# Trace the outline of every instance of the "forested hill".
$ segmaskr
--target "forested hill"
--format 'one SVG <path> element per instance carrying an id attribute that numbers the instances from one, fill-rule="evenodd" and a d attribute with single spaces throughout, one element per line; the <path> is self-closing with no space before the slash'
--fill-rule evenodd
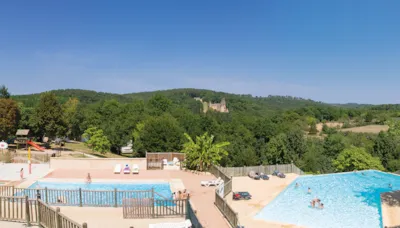
<path id="1" fill-rule="evenodd" d="M 199 89 L 175 89 L 158 91 L 121 94 L 106 93 L 87 90 L 73 89 L 67 89 L 65 90 L 56 90 L 50 91 L 55 94 L 61 103 L 65 103 L 70 98 L 76 98 L 83 104 L 90 104 L 106 100 L 114 99 L 122 103 L 132 102 L 134 100 L 144 100 L 146 101 L 156 94 L 161 94 L 169 98 L 175 104 L 180 105 L 178 104 L 193 103 L 194 101 L 193 97 L 199 97 L 206 101 L 210 101 L 214 103 L 219 103 L 222 98 L 226 99 L 228 108 L 233 111 L 241 111 L 252 110 L 258 112 L 268 112 L 276 110 L 284 110 L 300 108 L 308 106 L 327 105 L 316 101 L 296 97 L 286 96 L 255 97 L 250 95 L 242 95 Z M 19 102 L 22 102 L 25 107 L 34 107 L 38 104 L 41 94 L 30 94 L 28 95 L 14 95 L 12 98 Z"/>

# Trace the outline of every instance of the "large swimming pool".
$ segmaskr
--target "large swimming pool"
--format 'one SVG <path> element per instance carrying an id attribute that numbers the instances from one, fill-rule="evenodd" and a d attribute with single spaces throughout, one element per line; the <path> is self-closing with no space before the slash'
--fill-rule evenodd
<path id="1" fill-rule="evenodd" d="M 381 206 L 380 193 L 400 189 L 400 176 L 390 174 L 377 171 L 362 171 L 355 173 L 350 173 L 334 174 L 314 176 L 303 176 L 299 177 L 254 217 L 260 219 L 304 226 L 311 228 L 352 228 L 356 227 L 371 228 L 377 228 L 382 227 Z M 310 201 L 316 197 L 320 199 L 324 205 L 324 209 L 311 208 Z M 311 194 L 307 193 L 309 186 L 311 189 Z M 300 186 L 295 188 L 297 182 Z M 391 183 L 392 188 L 388 187 Z"/>
<path id="2" fill-rule="evenodd" d="M 41 200 L 46 200 L 50 203 L 57 204 L 57 203 L 69 205 L 80 205 L 81 202 L 86 205 L 97 206 L 113 206 L 116 204 L 120 207 L 124 198 L 149 198 L 153 195 L 148 190 L 154 189 L 154 198 L 161 200 L 167 199 L 168 200 L 172 199 L 172 194 L 169 182 L 141 183 L 128 183 L 98 182 L 93 182 L 89 184 L 84 183 L 62 182 L 56 182 L 38 181 L 33 184 L 27 189 L 17 193 L 17 195 L 27 195 L 31 198 L 36 198 L 37 192 L 35 189 L 40 189 Z"/>

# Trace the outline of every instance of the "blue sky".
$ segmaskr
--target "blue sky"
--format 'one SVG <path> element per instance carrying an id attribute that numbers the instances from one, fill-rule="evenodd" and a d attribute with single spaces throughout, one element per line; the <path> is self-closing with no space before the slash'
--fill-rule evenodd
<path id="1" fill-rule="evenodd" d="M 108 92 L 123 93 L 175 88 L 202 88 L 235 93 L 251 94 L 260 96 L 275 95 L 290 95 L 328 102 L 400 103 L 400 96 L 397 92 L 400 81 L 400 1 L 340 0 L 295 0 L 209 1 L 165 0 L 127 1 L 72 1 L 20 1 L 16 0 L 0 2 L 0 84 L 6 84 L 13 94 L 24 94 L 64 88 L 77 88 Z"/>

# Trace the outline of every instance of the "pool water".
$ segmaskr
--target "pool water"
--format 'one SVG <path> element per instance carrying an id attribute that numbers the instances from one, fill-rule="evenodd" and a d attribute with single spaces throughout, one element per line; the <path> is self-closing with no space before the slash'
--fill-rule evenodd
<path id="1" fill-rule="evenodd" d="M 355 173 L 350 173 L 334 174 L 314 176 L 303 176 L 299 177 L 292 183 L 270 203 L 261 210 L 255 217 L 257 219 L 293 224 L 304 226 L 311 228 L 352 228 L 356 227 L 371 228 L 382 228 L 381 206 L 380 193 L 396 190 L 400 190 L 400 176 L 377 171 L 362 171 Z M 316 197 L 319 198 L 324 205 L 324 209 L 311 208 L 310 201 Z M 306 193 L 309 186 L 311 189 L 311 194 Z M 388 186 L 392 183 L 392 189 Z M 298 183 L 299 187 L 294 186 Z"/>
<path id="2" fill-rule="evenodd" d="M 40 189 L 41 198 L 46 199 L 51 203 L 58 203 L 59 198 L 64 200 L 66 205 L 79 205 L 80 198 L 84 204 L 96 206 L 113 206 L 116 199 L 118 205 L 122 205 L 123 198 L 139 198 L 150 197 L 151 193 L 135 192 L 136 191 L 145 191 L 154 189 L 155 194 L 154 197 L 157 200 L 161 200 L 165 199 L 170 200 L 172 199 L 172 194 L 169 183 L 107 183 L 93 182 L 89 184 L 83 183 L 55 182 L 44 182 L 38 181 L 31 185 L 28 189 L 18 193 L 21 195 L 27 195 L 31 198 L 36 198 L 36 191 L 33 189 Z M 74 190 L 72 191 L 59 191 L 61 190 Z M 115 189 L 117 189 L 117 193 L 115 194 Z M 46 196 L 46 192 L 47 192 L 48 196 Z M 81 194 L 79 191 L 81 189 Z"/>

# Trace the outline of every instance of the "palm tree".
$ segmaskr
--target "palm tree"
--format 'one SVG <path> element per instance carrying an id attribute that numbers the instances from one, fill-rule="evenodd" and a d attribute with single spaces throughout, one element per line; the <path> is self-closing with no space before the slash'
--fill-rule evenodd
<path id="1" fill-rule="evenodd" d="M 231 143 L 227 142 L 214 143 L 214 136 L 210 134 L 209 136 L 207 132 L 200 136 L 196 136 L 196 142 L 186 133 L 184 134 L 188 141 L 183 145 L 183 149 L 182 151 L 186 156 L 185 160 L 188 168 L 193 168 L 197 170 L 202 171 L 208 168 L 213 164 L 218 163 L 222 158 L 224 156 L 228 155 L 228 153 L 223 147 L 227 146 Z"/>

